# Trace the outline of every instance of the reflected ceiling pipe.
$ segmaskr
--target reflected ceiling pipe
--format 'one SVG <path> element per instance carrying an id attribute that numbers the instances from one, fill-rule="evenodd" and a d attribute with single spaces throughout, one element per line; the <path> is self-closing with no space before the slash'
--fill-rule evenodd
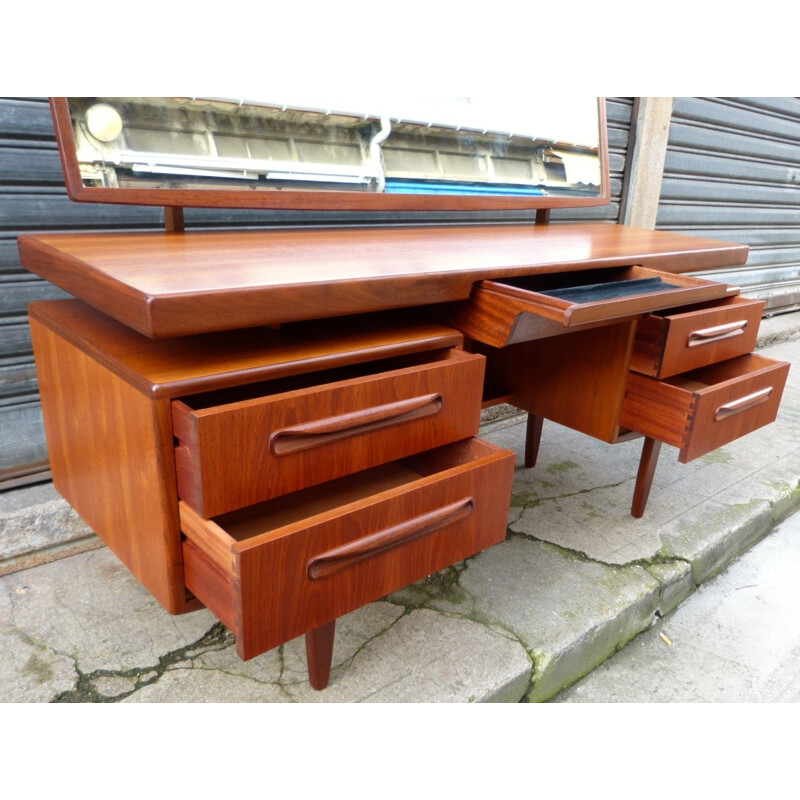
<path id="1" fill-rule="evenodd" d="M 377 191 L 382 193 L 385 189 L 385 175 L 383 169 L 381 153 L 381 145 L 389 136 L 391 132 L 391 120 L 387 117 L 380 117 L 381 128 L 370 142 L 370 160 L 374 173 L 377 177 Z"/>

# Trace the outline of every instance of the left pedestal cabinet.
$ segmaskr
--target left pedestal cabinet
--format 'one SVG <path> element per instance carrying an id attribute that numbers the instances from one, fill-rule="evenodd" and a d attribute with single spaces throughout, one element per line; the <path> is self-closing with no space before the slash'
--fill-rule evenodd
<path id="1" fill-rule="evenodd" d="M 240 657 L 248 659 L 305 633 L 312 682 L 318 689 L 327 684 L 334 619 L 504 539 L 515 456 L 473 437 L 478 431 L 484 373 L 484 356 L 463 352 L 461 333 L 438 324 L 401 321 L 390 314 L 158 340 L 147 338 L 76 300 L 31 304 L 30 318 L 55 487 L 169 612 L 180 613 L 206 604 L 235 634 Z"/>

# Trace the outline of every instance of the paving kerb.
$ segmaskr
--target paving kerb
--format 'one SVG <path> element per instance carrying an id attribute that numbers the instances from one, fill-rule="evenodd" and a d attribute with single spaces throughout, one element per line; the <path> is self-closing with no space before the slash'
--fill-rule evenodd
<path id="1" fill-rule="evenodd" d="M 55 546 L 100 548 L 0 576 L 0 701 L 68 700 L 142 702 L 246 701 L 259 702 L 440 702 L 546 700 L 588 672 L 678 604 L 800 506 L 800 373 L 792 368 L 778 422 L 689 465 L 678 464 L 676 450 L 663 447 L 646 515 L 638 521 L 628 515 L 639 445 L 635 442 L 611 446 L 546 423 L 537 467 L 533 471 L 522 468 L 523 419 L 512 412 L 483 424 L 485 438 L 517 451 L 517 469 L 507 542 L 345 617 L 338 624 L 331 685 L 322 693 L 308 687 L 301 638 L 244 664 L 237 659 L 232 638 L 206 610 L 174 618 L 166 613 L 47 487 L 7 493 L 0 504 L 0 520 L 14 519 L 16 542 L 49 525 L 53 542 L 69 527 L 67 542 Z M 763 354 L 797 363 L 800 345 L 800 314 L 764 320 L 760 339 Z M 40 497 L 39 503 L 20 502 L 22 491 Z M 46 561 L 47 552 L 28 556 Z"/>

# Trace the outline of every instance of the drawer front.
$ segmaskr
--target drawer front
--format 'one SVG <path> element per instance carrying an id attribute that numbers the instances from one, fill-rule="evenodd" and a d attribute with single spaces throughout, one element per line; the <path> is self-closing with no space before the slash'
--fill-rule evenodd
<path id="1" fill-rule="evenodd" d="M 187 587 L 222 620 L 234 620 L 239 655 L 248 659 L 504 540 L 515 459 L 514 454 L 473 438 L 416 458 L 431 472 L 389 489 L 241 541 L 230 538 L 230 558 L 209 539 L 225 539 L 232 527 L 223 520 L 205 521 L 182 502 L 181 512 L 182 526 L 188 538 L 185 548 Z M 237 592 L 236 609 L 230 609 L 230 582 Z"/>
<path id="2" fill-rule="evenodd" d="M 662 381 L 634 373 L 630 373 L 621 419 L 622 426 L 680 448 L 679 461 L 688 462 L 775 420 L 790 364 L 750 354 Z"/>
<path id="3" fill-rule="evenodd" d="M 639 320 L 631 367 L 635 371 L 658 378 L 665 378 L 751 352 L 755 346 L 764 305 L 763 301 L 743 298 L 738 296 L 671 313 L 655 313 Z"/>
<path id="4" fill-rule="evenodd" d="M 688 444 L 680 457 L 682 461 L 688 462 L 765 425 L 772 423 L 776 419 L 789 368 L 789 363 L 775 361 L 757 356 L 744 356 L 729 363 L 742 362 L 743 371 L 740 377 L 727 380 L 707 390 L 698 392 L 698 400 Z"/>
<path id="5" fill-rule="evenodd" d="M 179 496 L 208 518 L 476 434 L 479 426 L 484 363 L 484 357 L 451 349 L 441 359 L 411 367 L 196 411 L 179 401 L 173 403 L 173 421 L 177 438 L 176 459 Z"/>

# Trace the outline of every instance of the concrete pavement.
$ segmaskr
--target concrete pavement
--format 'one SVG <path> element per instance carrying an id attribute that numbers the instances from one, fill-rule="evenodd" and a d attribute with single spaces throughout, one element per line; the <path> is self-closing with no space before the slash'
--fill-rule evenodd
<path id="1" fill-rule="evenodd" d="M 517 468 L 506 542 L 341 619 L 338 624 L 330 687 L 317 693 L 308 686 L 302 638 L 243 664 L 236 656 L 231 635 L 205 610 L 178 617 L 169 616 L 90 533 L 48 485 L 0 495 L 0 538 L 9 544 L 0 579 L 0 702 L 412 702 L 541 701 L 553 698 L 664 617 L 766 535 L 800 503 L 800 313 L 763 321 L 760 339 L 762 354 L 793 362 L 778 421 L 687 465 L 678 464 L 676 450 L 663 446 L 645 517 L 636 520 L 629 513 L 641 442 L 608 445 L 546 422 L 536 469 L 523 468 L 524 421 L 517 414 L 485 423 L 483 437 L 517 452 Z M 50 554 L 30 552 L 30 540 L 52 539 Z"/>
<path id="2" fill-rule="evenodd" d="M 800 583 L 796 580 L 800 566 L 800 514 L 795 514 L 693 595 L 673 613 L 642 634 L 576 684 L 556 696 L 555 702 L 617 702 L 634 703 L 655 702 L 800 703 Z"/>

